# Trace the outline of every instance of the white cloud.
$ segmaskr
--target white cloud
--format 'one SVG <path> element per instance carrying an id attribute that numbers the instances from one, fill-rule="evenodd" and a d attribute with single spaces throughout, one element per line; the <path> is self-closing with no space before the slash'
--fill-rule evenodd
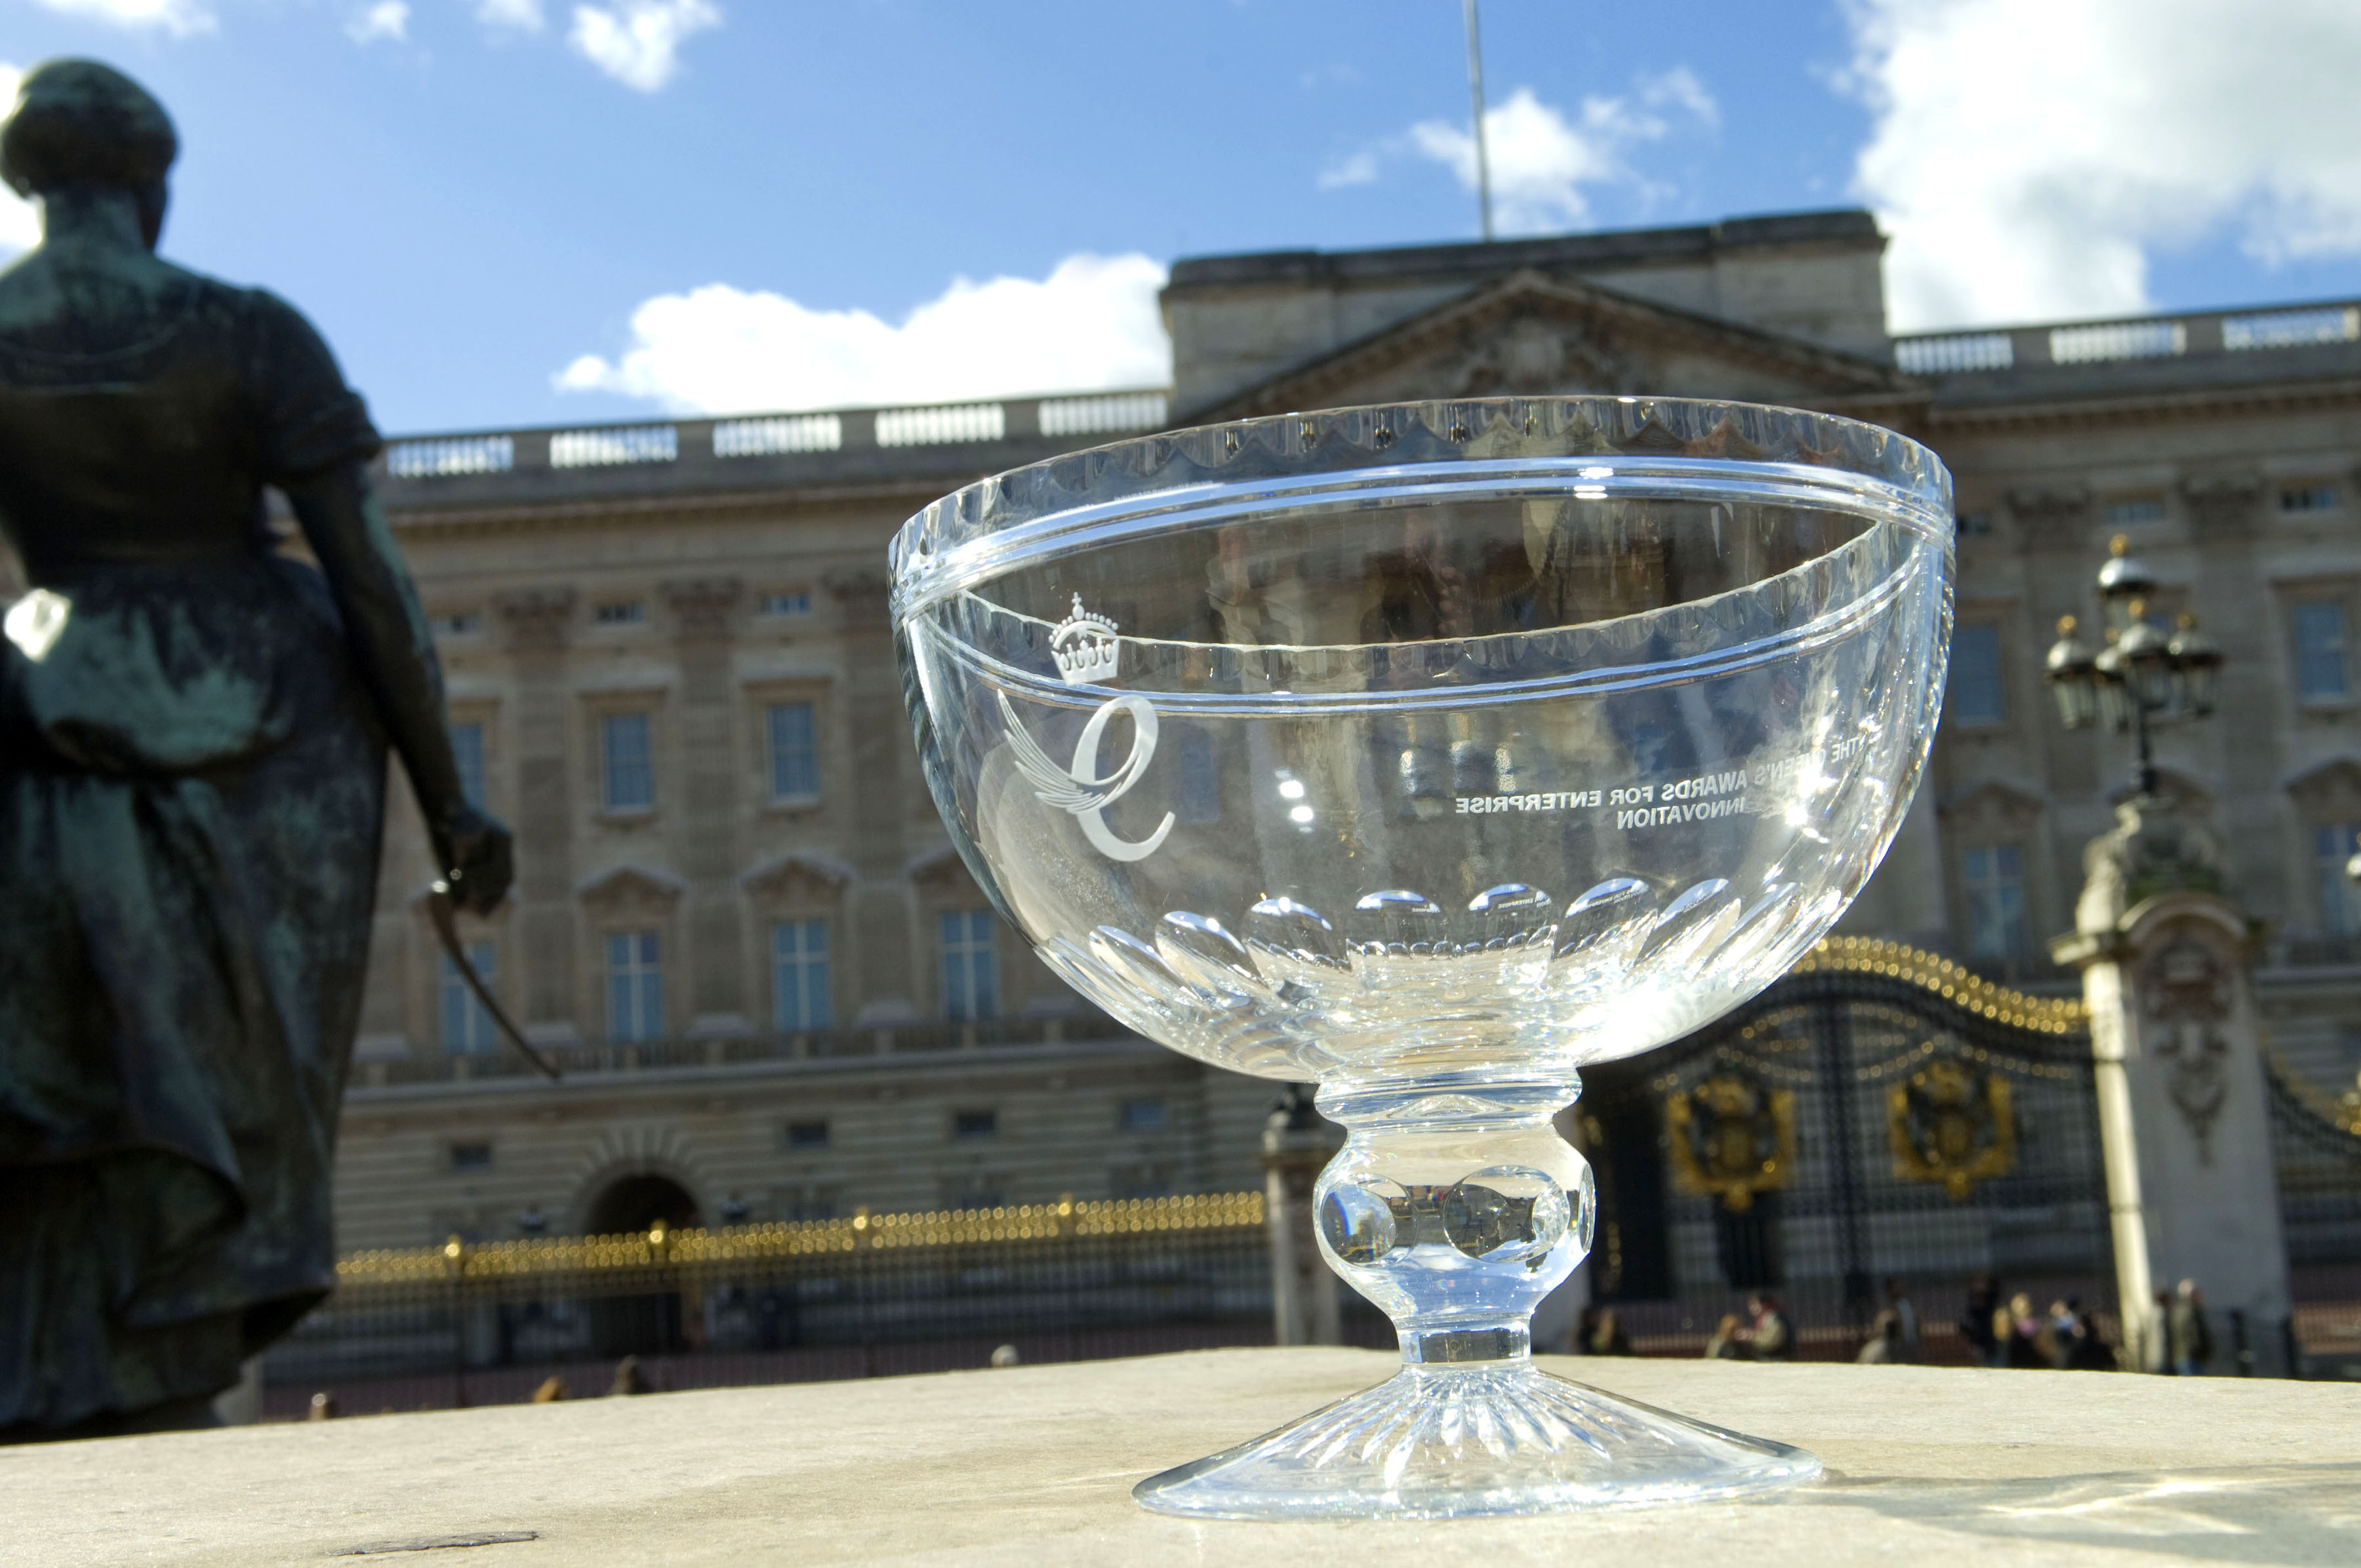
<path id="1" fill-rule="evenodd" d="M 350 16 L 346 27 L 346 34 L 355 43 L 364 45 L 381 40 L 406 41 L 410 6 L 402 0 L 376 0 Z"/>
<path id="2" fill-rule="evenodd" d="M 1170 376 L 1170 353 L 1157 302 L 1166 269 L 1144 255 L 1085 256 L 1066 258 L 1044 280 L 1003 277 L 979 283 L 961 278 L 895 326 L 866 311 L 815 311 L 776 293 L 714 285 L 647 300 L 631 317 L 632 345 L 616 361 L 583 355 L 553 378 L 559 389 L 607 391 L 656 401 L 670 411 L 720 413 L 917 403 L 1163 385 Z"/>
<path id="3" fill-rule="evenodd" d="M 1363 148 L 1333 162 L 1319 174 L 1317 183 L 1320 189 L 1334 189 L 1376 182 L 1380 173 L 1380 160 L 1378 149 Z"/>
<path id="4" fill-rule="evenodd" d="M 475 10 L 477 20 L 489 27 L 537 34 L 545 26 L 541 0 L 477 0 Z"/>
<path id="5" fill-rule="evenodd" d="M 37 244 L 40 237 L 40 225 L 37 208 L 0 183 L 0 258 Z M 0 104 L 13 104 L 23 72 L 21 68 L 0 60 Z"/>
<path id="6" fill-rule="evenodd" d="M 722 14 L 708 0 L 616 0 L 609 6 L 576 5 L 569 39 L 573 47 L 609 76 L 641 92 L 654 93 L 666 84 L 678 71 L 678 47 L 694 33 L 719 25 Z"/>
<path id="7" fill-rule="evenodd" d="M 1893 237 L 1886 262 L 1890 314 L 1896 330 L 2133 313 L 2148 307 L 2147 268 L 2152 252 L 2230 229 L 2260 262 L 2361 254 L 2361 140 L 2349 105 L 2361 69 L 2361 5 L 2338 0 L 1848 0 L 1855 54 L 1845 82 L 1875 111 L 1875 127 L 1856 165 L 1856 183 Z"/>
<path id="8" fill-rule="evenodd" d="M 154 27 L 180 36 L 213 30 L 216 20 L 203 0 L 38 0 L 53 11 L 91 17 L 134 30 Z"/>
<path id="9" fill-rule="evenodd" d="M 1625 183 L 1655 193 L 1631 165 L 1628 154 L 1635 146 L 1665 138 L 1684 118 L 1708 129 L 1719 124 L 1719 106 L 1692 71 L 1682 66 L 1660 74 L 1642 74 L 1628 95 L 1586 96 L 1574 121 L 1522 86 L 1485 113 L 1486 147 L 1497 225 L 1510 232 L 1585 225 L 1592 219 L 1584 187 Z M 1411 150 L 1449 168 L 1470 192 L 1477 187 L 1476 142 L 1469 130 L 1447 120 L 1418 122 L 1408 132 Z"/>

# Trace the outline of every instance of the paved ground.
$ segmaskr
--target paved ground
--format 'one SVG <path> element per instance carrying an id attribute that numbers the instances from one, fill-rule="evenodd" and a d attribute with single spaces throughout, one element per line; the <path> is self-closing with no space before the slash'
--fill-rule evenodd
<path id="1" fill-rule="evenodd" d="M 336 1560 L 455 1568 L 549 1568 L 553 1565 L 877 1563 L 1059 1568 L 1071 1564 L 1409 1565 L 1576 1563 L 1585 1568 L 1828 1568 L 1855 1563 L 2103 1565 L 2361 1563 L 2361 1385 L 1635 1360 L 1552 1362 L 1553 1369 L 1708 1420 L 1807 1446 L 1828 1462 L 1828 1478 L 1782 1500 L 1504 1521 L 1266 1525 L 1192 1523 L 1145 1514 L 1126 1496 L 1140 1476 L 1268 1429 L 1390 1373 L 1390 1355 L 1346 1350 L 1230 1350 L 1123 1361 L 352 1420 L 0 1450 L 0 1563 L 258 1565 Z"/>

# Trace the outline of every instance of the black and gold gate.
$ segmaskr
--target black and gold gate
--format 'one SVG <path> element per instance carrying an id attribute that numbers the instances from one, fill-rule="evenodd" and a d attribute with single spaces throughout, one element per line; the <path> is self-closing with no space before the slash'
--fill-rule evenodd
<path id="1" fill-rule="evenodd" d="M 2113 1257 L 2086 1020 L 2080 1001 L 2036 997 L 1987 983 L 1953 963 L 1894 943 L 1833 938 L 1744 1009 L 1656 1052 L 1587 1072 L 1578 1133 L 1599 1179 L 1600 1211 L 1592 1283 L 1646 1348 L 1678 1349 L 1752 1290 L 1776 1291 L 1800 1327 L 1806 1354 L 1836 1354 L 1859 1341 L 1891 1277 L 1912 1299 L 1930 1355 L 1965 1355 L 1952 1328 L 1980 1275 L 2033 1298 L 2037 1310 L 2067 1299 L 2108 1318 L 2114 1310 Z"/>

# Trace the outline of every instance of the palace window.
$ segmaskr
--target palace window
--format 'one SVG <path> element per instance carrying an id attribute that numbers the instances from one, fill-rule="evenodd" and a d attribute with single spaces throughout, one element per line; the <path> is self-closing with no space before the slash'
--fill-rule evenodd
<path id="1" fill-rule="evenodd" d="M 2023 956 L 2029 948 L 2026 916 L 2022 853 L 2015 844 L 1968 848 L 1962 854 L 1962 878 L 1967 902 L 1970 954 L 1977 959 L 2010 959 Z"/>
<path id="2" fill-rule="evenodd" d="M 649 715 L 643 712 L 605 715 L 600 721 L 604 806 L 610 811 L 646 810 L 653 806 L 653 782 Z"/>
<path id="3" fill-rule="evenodd" d="M 481 807 L 484 801 L 485 769 L 484 753 L 484 725 L 480 722 L 470 721 L 452 724 L 450 737 L 465 800 L 470 805 Z"/>
<path id="4" fill-rule="evenodd" d="M 2337 600 L 2320 600 L 2295 604 L 2292 613 L 2296 649 L 2297 685 L 2300 696 L 2306 701 L 2332 701 L 2345 698 L 2348 693 L 2346 661 L 2347 637 L 2345 606 Z"/>
<path id="5" fill-rule="evenodd" d="M 461 1055 L 492 1052 L 498 1045 L 490 1014 L 468 985 L 447 953 L 439 958 L 441 1036 L 445 1050 Z M 468 962 L 488 987 L 495 982 L 495 946 L 489 939 L 467 943 L 464 950 Z"/>
<path id="6" fill-rule="evenodd" d="M 2004 709 L 2001 666 L 2001 643 L 1998 626 L 1989 622 L 1960 624 L 1955 630 L 1949 668 L 1945 718 L 1955 725 L 1991 726 L 2004 722 Z"/>
<path id="7" fill-rule="evenodd" d="M 447 1146 L 449 1169 L 455 1173 L 467 1173 L 489 1170 L 492 1165 L 492 1147 L 489 1142 L 456 1142 Z"/>
<path id="8" fill-rule="evenodd" d="M 1119 1107 L 1118 1124 L 1120 1132 L 1135 1134 L 1164 1132 L 1168 1124 L 1168 1103 L 1161 1098 L 1141 1098 L 1124 1101 Z"/>
<path id="9" fill-rule="evenodd" d="M 2283 513 L 2300 513 L 2335 510 L 2340 505 L 2341 499 L 2338 488 L 2333 484 L 2308 483 L 2281 487 L 2278 493 L 2278 510 Z"/>
<path id="10" fill-rule="evenodd" d="M 607 1020 L 609 1038 L 617 1041 L 652 1041 L 664 1037 L 664 1026 L 659 935 L 654 929 L 609 933 L 606 938 Z"/>
<path id="11" fill-rule="evenodd" d="M 774 802 L 816 800 L 820 793 L 814 707 L 809 701 L 773 704 L 767 708 L 766 724 L 770 770 L 770 795 Z"/>
<path id="12" fill-rule="evenodd" d="M 598 603 L 594 609 L 594 621 L 599 625 L 631 625 L 643 623 L 647 618 L 644 600 L 620 600 Z"/>
<path id="13" fill-rule="evenodd" d="M 996 951 L 994 938 L 994 916 L 989 909 L 946 911 L 939 916 L 939 932 L 941 956 L 943 1012 L 946 1018 L 958 1022 L 994 1018 L 998 1010 Z"/>
<path id="14" fill-rule="evenodd" d="M 803 616 L 811 613 L 811 598 L 808 589 L 796 589 L 764 594 L 758 601 L 758 613 L 764 616 Z"/>
<path id="15" fill-rule="evenodd" d="M 436 636 L 462 636 L 474 634 L 481 630 L 481 618 L 478 612 L 460 612 L 433 618 L 430 621 L 430 631 Z"/>
<path id="16" fill-rule="evenodd" d="M 829 1148 L 830 1141 L 829 1124 L 825 1118 L 788 1123 L 784 1130 L 784 1145 L 789 1150 L 813 1151 Z"/>
<path id="17" fill-rule="evenodd" d="M 827 920 L 818 918 L 776 922 L 772 927 L 772 963 L 775 1028 L 785 1032 L 825 1029 L 833 1025 Z"/>
<path id="18" fill-rule="evenodd" d="M 2356 888 L 2345 877 L 2345 866 L 2361 848 L 2356 838 L 2361 836 L 2361 823 L 2322 824 L 2312 828 L 2321 927 L 2324 934 L 2342 937 L 2361 936 L 2361 888 Z"/>
<path id="19" fill-rule="evenodd" d="M 995 1110 L 960 1110 L 954 1113 L 952 1132 L 955 1139 L 972 1140 L 993 1138 L 997 1135 L 997 1119 Z"/>
<path id="20" fill-rule="evenodd" d="M 2112 526 L 2162 521 L 2166 515 L 2165 503 L 2159 497 L 2126 498 L 2109 503 L 2104 510 L 2105 521 Z"/>

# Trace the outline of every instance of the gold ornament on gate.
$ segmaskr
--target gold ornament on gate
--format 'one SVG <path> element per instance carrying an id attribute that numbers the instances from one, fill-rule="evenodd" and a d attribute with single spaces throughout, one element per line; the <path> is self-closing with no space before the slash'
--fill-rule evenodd
<path id="1" fill-rule="evenodd" d="M 1791 1185 L 1795 1163 L 1793 1091 L 1771 1089 L 1745 1073 L 1724 1069 L 1688 1090 L 1674 1091 L 1665 1101 L 1666 1121 L 1675 1189 L 1692 1195 L 1716 1197 L 1732 1214 L 1749 1212 L 1759 1194 Z"/>
<path id="2" fill-rule="evenodd" d="M 1954 1202 L 1966 1200 L 1976 1183 L 2011 1174 L 2016 1164 L 2016 1136 L 2009 1080 L 1998 1072 L 1977 1073 L 1953 1058 L 1938 1058 L 1887 1091 L 1888 1122 L 1894 1174 L 1898 1179 L 1942 1184 Z"/>

